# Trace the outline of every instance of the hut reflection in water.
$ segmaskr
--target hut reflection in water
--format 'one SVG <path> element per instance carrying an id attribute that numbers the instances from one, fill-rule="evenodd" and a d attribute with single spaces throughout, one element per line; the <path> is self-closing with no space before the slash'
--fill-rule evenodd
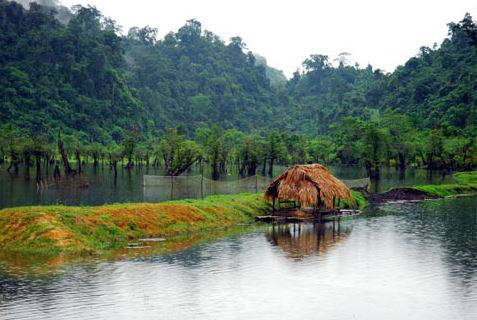
<path id="1" fill-rule="evenodd" d="M 279 247 L 288 257 L 294 260 L 301 260 L 307 257 L 322 255 L 327 253 L 334 247 L 341 242 L 346 240 L 352 231 L 352 225 L 345 222 L 336 222 L 321 224 L 302 223 L 290 224 L 275 224 L 271 225 L 266 235 L 268 241 L 272 244 Z"/>

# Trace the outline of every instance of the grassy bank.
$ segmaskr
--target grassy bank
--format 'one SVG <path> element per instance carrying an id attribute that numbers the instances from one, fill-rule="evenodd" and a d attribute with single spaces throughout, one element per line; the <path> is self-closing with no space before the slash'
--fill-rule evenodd
<path id="1" fill-rule="evenodd" d="M 185 200 L 151 203 L 117 204 L 91 207 L 51 206 L 37 206 L 13 208 L 0 210 L 0 247 L 2 252 L 31 253 L 53 256 L 60 255 L 95 254 L 109 253 L 126 246 L 135 239 L 151 237 L 164 237 L 168 238 L 231 227 L 241 223 L 251 222 L 255 216 L 263 215 L 271 211 L 271 205 L 265 202 L 262 194 L 239 194 L 231 195 L 210 196 L 202 200 Z M 444 196 L 454 193 L 476 192 L 477 171 L 470 173 L 460 173 L 455 175 L 457 185 L 421 186 L 415 188 L 433 195 Z M 340 202 L 340 208 L 365 208 L 369 202 L 360 192 L 352 191 L 353 200 Z"/>
<path id="2" fill-rule="evenodd" d="M 352 190 L 351 192 L 352 196 L 352 200 L 351 201 L 347 201 L 345 200 L 341 202 L 339 207 L 343 209 L 363 209 L 368 206 L 368 201 L 362 193 L 358 191 Z"/>
<path id="3" fill-rule="evenodd" d="M 454 182 L 450 184 L 432 185 L 424 185 L 409 187 L 401 187 L 393 188 L 386 192 L 378 194 L 371 194 L 367 196 L 369 202 L 375 204 L 379 204 L 396 201 L 417 200 L 423 200 L 435 198 L 440 198 L 456 196 L 466 194 L 477 194 L 477 171 L 465 172 L 455 173 L 453 176 Z"/>
<path id="4" fill-rule="evenodd" d="M 171 237 L 176 235 L 228 227 L 241 223 L 252 222 L 254 216 L 266 213 L 270 210 L 270 206 L 264 202 L 262 194 L 239 194 L 235 195 L 211 196 L 201 200 L 187 200 L 175 201 L 153 204 L 146 203 L 126 204 L 119 204 L 91 207 L 49 206 L 38 206 L 4 209 L 0 211 L 0 246 L 3 251 L 51 255 L 66 254 L 98 254 L 124 247 L 132 240 L 147 237 Z"/>
<path id="5" fill-rule="evenodd" d="M 472 194 L 477 193 L 477 171 L 470 172 L 462 172 L 456 173 L 452 176 L 456 182 L 451 184 L 433 185 L 427 185 L 417 186 L 413 188 L 415 189 L 424 192 L 428 195 L 434 197 L 442 197 L 453 196 L 463 194 Z"/>

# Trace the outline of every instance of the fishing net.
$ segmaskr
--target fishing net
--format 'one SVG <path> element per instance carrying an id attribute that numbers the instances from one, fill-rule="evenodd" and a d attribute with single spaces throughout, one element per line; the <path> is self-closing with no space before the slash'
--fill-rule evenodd
<path id="1" fill-rule="evenodd" d="M 274 179 L 270 177 L 257 175 L 235 180 L 212 180 L 199 175 L 191 176 L 166 176 L 144 175 L 143 179 L 144 193 L 144 200 L 148 202 L 193 198 L 202 198 L 209 195 L 226 194 L 233 194 L 247 192 L 251 193 L 264 192 L 269 183 Z M 368 189 L 370 185 L 369 177 L 364 179 L 348 180 L 342 180 L 350 189 Z"/>
<path id="2" fill-rule="evenodd" d="M 144 197 L 146 201 L 159 201 L 192 198 L 201 198 L 203 189 L 201 176 L 160 176 L 144 175 L 143 179 L 144 193 Z"/>
<path id="3" fill-rule="evenodd" d="M 245 178 L 237 180 L 229 181 L 223 181 L 211 180 L 204 177 L 204 191 L 206 195 L 215 194 L 230 194 L 246 192 L 256 193 L 259 192 L 263 192 L 266 187 L 272 179 L 270 178 L 256 175 Z"/>
<path id="4" fill-rule="evenodd" d="M 144 192 L 145 200 L 150 201 L 158 201 L 189 198 L 199 198 L 216 194 L 231 194 L 247 192 L 254 193 L 259 192 L 263 192 L 267 186 L 272 180 L 272 178 L 257 175 L 248 177 L 242 179 L 227 181 L 217 180 L 213 180 L 200 176 L 160 176 L 144 175 L 143 180 Z"/>

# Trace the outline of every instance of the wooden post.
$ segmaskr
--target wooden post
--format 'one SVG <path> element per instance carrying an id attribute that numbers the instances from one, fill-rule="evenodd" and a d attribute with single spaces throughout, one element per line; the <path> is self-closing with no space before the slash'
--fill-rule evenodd
<path id="1" fill-rule="evenodd" d="M 171 174 L 171 200 L 173 200 L 173 177 Z"/>
<path id="2" fill-rule="evenodd" d="M 321 204 L 320 189 L 321 188 L 317 188 L 317 203 L 318 211 L 320 211 Z"/>
<path id="3" fill-rule="evenodd" d="M 321 241 L 321 231 L 320 227 L 321 228 L 319 224 L 317 227 L 316 233 L 317 231 L 317 249 L 319 252 Z"/>
<path id="4" fill-rule="evenodd" d="M 275 223 L 273 223 L 272 226 L 272 236 L 273 242 L 276 246 L 277 242 L 277 238 L 275 228 Z"/>
<path id="5" fill-rule="evenodd" d="M 275 211 L 275 197 L 273 197 L 273 202 L 272 209 L 273 207 L 272 211 L 272 215 L 274 215 Z"/>
<path id="6" fill-rule="evenodd" d="M 255 193 L 258 193 L 258 177 L 259 176 L 255 175 Z"/>
<path id="7" fill-rule="evenodd" d="M 203 168 L 202 161 L 200 162 L 201 170 L 201 196 L 202 200 L 204 198 L 203 191 L 203 178 L 204 180 L 203 173 Z"/>
<path id="8" fill-rule="evenodd" d="M 203 174 L 201 177 L 201 198 L 203 199 L 204 198 L 203 189 Z"/>

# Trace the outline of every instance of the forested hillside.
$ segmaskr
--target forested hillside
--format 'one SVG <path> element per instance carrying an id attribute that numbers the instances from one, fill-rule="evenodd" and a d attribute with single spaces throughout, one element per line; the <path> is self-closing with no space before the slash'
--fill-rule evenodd
<path id="1" fill-rule="evenodd" d="M 32 3 L 29 11 L 17 3 L 0 0 L 0 95 L 2 99 L 0 106 L 0 123 L 27 130 L 33 134 L 43 133 L 52 136 L 61 127 L 67 134 L 76 132 L 91 141 L 106 142 L 115 132 L 135 123 L 140 123 L 145 117 L 142 103 L 133 89 L 127 83 L 124 70 L 124 57 L 121 37 L 117 35 L 114 22 L 102 18 L 97 10 L 77 7 L 72 18 L 66 26 L 54 18 L 55 13 L 52 9 Z"/>
<path id="2" fill-rule="evenodd" d="M 156 30 L 148 27 L 142 28 L 132 28 L 123 40 L 123 46 L 125 50 L 126 66 L 125 70 L 130 80 L 130 85 L 135 88 L 154 126 L 160 129 L 176 126 L 180 123 L 193 131 L 196 127 L 218 123 L 225 128 L 235 128 L 245 131 L 269 126 L 274 103 L 274 94 L 265 73 L 265 67 L 255 65 L 255 58 L 252 53 L 244 54 L 243 49 L 245 45 L 240 37 L 234 37 L 227 46 L 217 35 L 202 29 L 200 22 L 190 19 L 177 33 L 168 33 L 162 41 L 156 38 Z"/>
<path id="3" fill-rule="evenodd" d="M 287 81 L 281 72 L 266 65 L 266 60 L 248 50 L 243 40 L 237 36 L 226 42 L 213 33 L 203 29 L 199 21 L 190 20 L 176 32 L 170 32 L 160 40 L 154 27 L 134 27 L 123 36 L 117 24 L 92 7 L 75 6 L 69 13 L 64 7 L 41 6 L 34 3 L 27 9 L 14 2 L 0 0 L 0 162 L 9 154 L 12 159 L 18 159 L 16 154 L 56 143 L 60 130 L 69 148 L 80 155 L 84 146 L 97 158 L 101 146 L 117 157 L 127 157 L 130 167 L 135 151 L 141 150 L 140 155 L 172 151 L 187 139 L 194 139 L 201 147 L 186 144 L 185 155 L 191 159 L 207 158 L 216 164 L 236 161 L 243 172 L 254 173 L 259 164 L 266 165 L 316 161 L 349 164 L 362 163 L 371 171 L 383 163 L 435 167 L 472 167 L 475 163 L 475 137 L 477 118 L 477 27 L 469 14 L 460 23 L 449 23 L 449 37 L 433 48 L 422 47 L 419 54 L 391 73 L 385 73 L 369 65 L 364 68 L 349 63 L 349 54 L 344 53 L 335 59 L 315 53 L 303 62 L 303 69 Z"/>
<path id="4" fill-rule="evenodd" d="M 322 55 L 313 55 L 303 63 L 306 72 L 302 74 L 296 73 L 288 84 L 287 94 L 293 97 L 297 115 L 306 121 L 302 124 L 304 128 L 312 128 L 308 132 L 328 132 L 329 125 L 348 115 L 369 118 L 374 109 L 382 112 L 388 109 L 396 109 L 410 116 L 413 124 L 418 128 L 436 128 L 442 126 L 450 126 L 462 129 L 468 127 L 474 131 L 477 121 L 477 27 L 469 14 L 459 23 L 449 23 L 449 38 L 445 39 L 440 46 L 433 48 L 421 47 L 418 55 L 409 59 L 404 66 L 399 66 L 392 74 L 385 74 L 378 69 L 373 70 L 372 65 L 365 68 L 347 65 L 346 54 L 339 56 L 339 66 L 333 67 L 329 58 Z"/>

